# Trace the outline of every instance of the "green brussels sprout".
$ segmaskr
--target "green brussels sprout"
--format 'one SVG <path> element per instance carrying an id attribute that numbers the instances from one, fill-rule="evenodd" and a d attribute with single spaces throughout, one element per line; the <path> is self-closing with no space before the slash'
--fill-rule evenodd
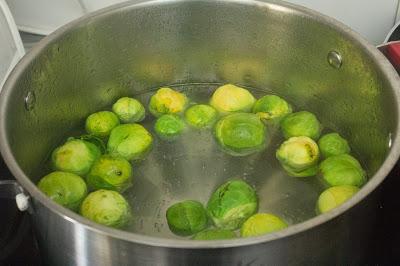
<path id="1" fill-rule="evenodd" d="M 179 116 L 170 114 L 165 114 L 167 115 L 163 115 L 156 120 L 154 127 L 154 129 L 157 135 L 161 138 L 167 140 L 171 140 L 180 135 L 185 128 L 185 125 L 183 120 Z"/>
<path id="2" fill-rule="evenodd" d="M 287 115 L 281 122 L 281 128 L 284 136 L 287 140 L 292 137 L 305 136 L 309 137 L 315 140 L 319 138 L 321 131 L 321 127 L 320 123 L 314 114 L 306 111 L 302 111 Z"/>
<path id="3" fill-rule="evenodd" d="M 202 104 L 197 104 L 199 105 L 194 105 L 187 109 L 185 113 L 185 118 L 188 124 L 196 128 L 208 128 L 212 126 L 216 122 L 218 114 L 216 110 L 212 107 L 208 105 Z"/>
<path id="4" fill-rule="evenodd" d="M 246 220 L 243 224 L 240 231 L 242 237 L 249 237 L 258 236 L 270 233 L 284 229 L 288 227 L 287 223 L 280 218 L 274 215 L 266 213 L 259 213 L 255 214 Z"/>
<path id="5" fill-rule="evenodd" d="M 203 230 L 207 227 L 208 220 L 206 211 L 201 203 L 193 200 L 185 200 L 187 201 L 180 202 L 173 205 L 168 208 L 166 214 L 167 221 L 170 229 L 174 234 L 185 236 L 194 234 Z"/>
<path id="6" fill-rule="evenodd" d="M 154 116 L 158 117 L 164 114 L 177 114 L 183 112 L 186 107 L 188 103 L 188 99 L 184 94 L 169 88 L 161 88 L 150 98 L 149 109 Z"/>
<path id="7" fill-rule="evenodd" d="M 132 179 L 133 173 L 131 164 L 125 159 L 121 157 L 115 157 L 108 155 L 102 155 L 93 165 L 86 178 L 88 184 L 93 190 L 102 189 L 115 190 L 113 191 L 123 192 L 132 185 Z"/>
<path id="8" fill-rule="evenodd" d="M 256 100 L 253 96 L 249 91 L 245 89 L 231 84 L 227 84 L 220 87 L 216 89 L 212 96 L 210 101 L 210 105 L 220 112 L 220 113 L 225 114 L 233 112 L 250 112 Z"/>
<path id="9" fill-rule="evenodd" d="M 321 153 L 325 158 L 336 155 L 346 154 L 350 153 L 350 148 L 347 141 L 343 138 L 337 133 L 330 133 L 321 137 L 318 143 Z"/>
<path id="10" fill-rule="evenodd" d="M 134 160 L 143 159 L 152 146 L 153 138 L 149 132 L 142 126 L 138 124 L 124 124 L 118 126 L 112 130 L 107 144 L 107 148 L 108 152 L 112 155 L 119 155 L 128 160 Z"/>
<path id="11" fill-rule="evenodd" d="M 301 177 L 313 176 L 317 174 L 318 170 L 319 151 L 318 146 L 311 138 L 302 136 L 304 137 L 293 137 L 282 143 L 276 152 L 276 158 L 278 159 L 282 166 L 290 176 Z"/>
<path id="12" fill-rule="evenodd" d="M 350 185 L 360 187 L 366 182 L 366 173 L 362 168 L 359 162 L 353 157 L 347 154 L 338 155 L 329 157 L 323 161 L 320 165 L 320 171 L 325 182 L 331 186 Z"/>
<path id="13" fill-rule="evenodd" d="M 258 116 L 254 114 L 244 113 L 235 113 L 222 118 L 216 125 L 215 130 L 215 136 L 219 144 L 224 150 L 232 155 L 241 156 L 248 155 L 261 150 L 265 147 L 266 132 L 266 128 Z"/>
<path id="14" fill-rule="evenodd" d="M 59 171 L 68 172 L 76 174 L 80 176 L 85 176 L 89 171 L 94 162 L 101 156 L 101 152 L 99 148 L 95 145 L 89 142 L 83 140 L 77 139 L 69 139 L 66 143 L 59 147 L 54 150 L 51 156 L 52 164 L 54 169 Z"/>
<path id="15" fill-rule="evenodd" d="M 123 123 L 130 123 L 141 122 L 145 117 L 145 109 L 143 105 L 137 100 L 133 98 L 126 97 L 122 97 L 114 103 L 112 107 L 112 111 L 116 114 Z"/>
<path id="16" fill-rule="evenodd" d="M 65 207 L 74 211 L 78 210 L 79 207 L 82 201 L 87 195 L 87 188 L 86 184 L 83 179 L 79 176 L 71 173 L 57 171 L 49 174 L 45 176 L 40 180 L 37 187 L 51 199 L 61 205 Z"/>
<path id="17" fill-rule="evenodd" d="M 231 239 L 236 238 L 236 234 L 232 231 L 231 230 L 213 229 L 208 229 L 203 231 L 202 231 L 194 235 L 193 240 L 220 240 Z"/>
<path id="18" fill-rule="evenodd" d="M 292 113 L 292 108 L 290 104 L 280 97 L 275 95 L 267 95 L 257 100 L 253 108 L 253 113 L 255 113 L 261 118 L 267 120 L 273 120 L 282 118 L 287 115 L 291 113 Z"/>
<path id="19" fill-rule="evenodd" d="M 359 187 L 345 185 L 341 186 L 335 186 L 329 188 L 320 194 L 317 204 L 317 211 L 320 213 L 325 213 L 341 205 L 348 200 L 361 189 L 357 188 Z"/>
<path id="20" fill-rule="evenodd" d="M 229 181 L 220 186 L 212 195 L 207 205 L 207 211 L 209 216 L 217 227 L 228 230 L 234 230 L 239 228 L 245 220 L 256 212 L 258 207 L 258 199 L 255 190 L 245 182 L 241 180 L 232 180 L 234 181 Z"/>
<path id="21" fill-rule="evenodd" d="M 110 135 L 111 130 L 120 124 L 118 117 L 112 112 L 106 111 L 100 111 L 102 112 L 97 112 L 92 114 L 87 117 L 85 125 L 86 131 L 90 134 L 100 137 L 106 137 Z"/>
<path id="22" fill-rule="evenodd" d="M 129 204 L 121 194 L 115 191 L 101 189 L 91 193 L 84 199 L 81 205 L 80 212 L 82 216 L 100 224 L 116 228 L 121 228 L 127 225 L 130 221 L 132 217 L 130 208 Z"/>

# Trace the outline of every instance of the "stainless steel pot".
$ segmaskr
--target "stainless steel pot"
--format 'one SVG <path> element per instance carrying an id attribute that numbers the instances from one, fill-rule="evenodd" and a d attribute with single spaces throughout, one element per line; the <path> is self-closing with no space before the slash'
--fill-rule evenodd
<path id="1" fill-rule="evenodd" d="M 398 159 L 400 150 L 399 128 L 400 80 L 393 68 L 380 52 L 349 29 L 336 21 L 306 9 L 282 2 L 258 1 L 170 1 L 122 4 L 84 17 L 60 29 L 46 38 L 21 60 L 8 79 L 0 97 L 0 148 L 4 159 L 29 198 L 29 208 L 44 259 L 50 265 L 275 265 L 361 264 L 368 251 L 368 242 L 376 217 L 376 190 Z M 338 130 L 350 140 L 354 151 L 363 161 L 371 179 L 354 198 L 333 211 L 294 225 L 283 231 L 255 238 L 218 241 L 193 241 L 131 233 L 108 228 L 91 222 L 49 200 L 36 188 L 35 183 L 43 172 L 43 162 L 51 149 L 65 137 L 63 133 L 80 125 L 88 114 L 109 105 L 120 95 L 134 95 L 165 84 L 200 83 L 236 83 L 261 89 L 270 88 L 302 108 L 315 112 L 325 125 Z M 143 186 L 139 192 L 143 197 L 139 204 L 145 204 L 144 200 L 155 202 L 165 196 L 159 188 L 167 185 L 173 189 L 172 196 L 187 193 L 205 194 L 202 190 L 183 185 L 174 190 L 176 179 L 165 176 L 161 170 L 156 174 L 164 183 Z M 26 203 L 26 197 L 19 192 L 19 203 Z M 268 184 L 259 179 L 259 187 L 266 188 Z M 154 169 L 159 169 L 161 161 L 154 161 Z M 217 162 L 210 162 L 210 167 L 218 167 Z M 196 170 L 181 168 L 184 173 Z"/>

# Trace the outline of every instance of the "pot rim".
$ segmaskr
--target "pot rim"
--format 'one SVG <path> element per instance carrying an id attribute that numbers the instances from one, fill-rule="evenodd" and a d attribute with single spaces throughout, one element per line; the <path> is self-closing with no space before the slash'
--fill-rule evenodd
<path id="1" fill-rule="evenodd" d="M 384 180 L 396 163 L 400 154 L 400 123 L 398 119 L 400 112 L 400 77 L 389 62 L 377 49 L 348 27 L 332 18 L 326 16 L 312 10 L 289 3 L 271 0 L 256 0 L 252 1 L 242 0 L 195 0 L 196 2 L 227 3 L 254 6 L 264 8 L 282 10 L 307 16 L 340 32 L 358 44 L 360 48 L 365 50 L 370 57 L 386 77 L 393 91 L 397 105 L 397 126 L 391 137 L 391 148 L 385 160 L 380 168 L 370 180 L 361 189 L 356 195 L 339 207 L 327 213 L 312 218 L 303 222 L 290 226 L 284 230 L 262 236 L 229 240 L 222 240 L 200 241 L 162 238 L 138 234 L 111 228 L 93 222 L 59 205 L 51 200 L 38 189 L 17 164 L 7 140 L 7 135 L 5 131 L 6 125 L 5 119 L 0 119 L 0 151 L 7 165 L 20 184 L 32 197 L 64 219 L 74 224 L 82 226 L 86 229 L 106 236 L 134 243 L 151 246 L 171 248 L 190 249 L 209 249 L 238 247 L 268 242 L 292 236 L 323 224 L 342 214 L 360 202 L 375 189 Z M 160 0 L 152 1 L 138 0 L 115 5 L 84 16 L 60 28 L 42 40 L 28 53 L 22 59 L 16 66 L 9 76 L 0 95 L 0 117 L 6 117 L 7 100 L 20 75 L 41 52 L 49 45 L 71 29 L 91 20 L 92 18 L 110 14 L 126 8 L 132 9 L 155 5 L 166 5 L 182 1 L 178 0 Z"/>

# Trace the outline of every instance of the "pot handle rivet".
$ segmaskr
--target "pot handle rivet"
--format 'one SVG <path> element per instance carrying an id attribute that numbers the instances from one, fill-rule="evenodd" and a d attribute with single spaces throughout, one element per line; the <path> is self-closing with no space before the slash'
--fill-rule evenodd
<path id="1" fill-rule="evenodd" d="M 328 59 L 328 63 L 334 68 L 336 69 L 340 69 L 343 63 L 343 61 L 342 57 L 338 52 L 334 51 L 329 51 L 327 59 Z"/>
<path id="2" fill-rule="evenodd" d="M 20 193 L 15 196 L 17 206 L 20 211 L 26 211 L 29 207 L 29 198 L 31 198 L 23 193 Z"/>

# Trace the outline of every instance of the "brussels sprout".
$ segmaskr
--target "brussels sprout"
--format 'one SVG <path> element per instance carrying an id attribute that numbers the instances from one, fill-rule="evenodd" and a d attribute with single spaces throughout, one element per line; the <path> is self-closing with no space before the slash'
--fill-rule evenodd
<path id="1" fill-rule="evenodd" d="M 220 240 L 231 239 L 236 238 L 236 234 L 232 231 L 231 230 L 213 229 L 208 229 L 203 231 L 202 231 L 194 235 L 193 240 Z"/>
<path id="2" fill-rule="evenodd" d="M 85 176 L 89 171 L 94 162 L 101 156 L 101 152 L 99 148 L 95 145 L 89 142 L 83 140 L 77 139 L 69 139 L 66 143 L 59 147 L 54 150 L 51 157 L 52 161 L 53 167 L 56 170 L 73 173 L 81 176 Z"/>
<path id="3" fill-rule="evenodd" d="M 273 120 L 282 118 L 287 115 L 291 113 L 292 113 L 292 108 L 290 104 L 280 97 L 275 95 L 267 95 L 257 100 L 253 108 L 253 113 L 256 113 L 260 118 L 268 120 Z"/>
<path id="4" fill-rule="evenodd" d="M 138 124 L 124 124 L 118 126 L 112 130 L 107 144 L 107 148 L 108 152 L 112 155 L 119 155 L 128 160 L 132 160 L 143 159 L 147 152 L 151 149 L 152 145 L 153 139 L 150 133 L 142 126 Z"/>
<path id="5" fill-rule="evenodd" d="M 220 113 L 225 114 L 233 112 L 250 112 L 255 102 L 255 98 L 253 96 L 249 91 L 245 89 L 231 84 L 227 84 L 220 87 L 214 92 L 212 96 L 210 101 L 210 105 L 219 111 Z"/>
<path id="6" fill-rule="evenodd" d="M 229 181 L 220 186 L 212 195 L 207 205 L 207 211 L 216 226 L 223 229 L 230 230 L 238 229 L 245 220 L 257 211 L 258 205 L 258 199 L 255 190 L 245 182 L 241 180 L 232 180 L 234 181 Z"/>
<path id="7" fill-rule="evenodd" d="M 155 123 L 154 128 L 155 131 L 158 136 L 163 139 L 170 140 L 175 139 L 173 138 L 181 134 L 185 127 L 184 121 L 180 117 L 176 115 L 167 114 L 160 117 L 159 117 Z"/>
<path id="8" fill-rule="evenodd" d="M 142 121 L 145 117 L 145 109 L 143 105 L 137 100 L 133 98 L 126 97 L 122 97 L 113 104 L 112 109 L 113 111 L 119 118 L 123 123 L 133 123 Z"/>
<path id="9" fill-rule="evenodd" d="M 216 121 L 218 114 L 216 110 L 212 107 L 208 105 L 202 104 L 198 104 L 200 105 L 194 105 L 187 109 L 185 113 L 185 118 L 188 124 L 196 128 L 208 128 L 212 126 Z"/>
<path id="10" fill-rule="evenodd" d="M 128 203 L 122 195 L 115 191 L 101 189 L 91 193 L 85 198 L 81 205 L 80 211 L 81 215 L 97 223 L 116 228 L 121 228 L 127 225 L 130 221 L 132 217 L 130 207 Z"/>
<path id="11" fill-rule="evenodd" d="M 111 130 L 120 124 L 118 117 L 112 112 L 106 111 L 102 111 L 100 112 L 94 113 L 90 115 L 87 117 L 85 127 L 87 132 L 95 136 L 102 137 L 106 137 L 110 134 Z"/>
<path id="12" fill-rule="evenodd" d="M 325 158 L 336 155 L 346 154 L 350 152 L 350 148 L 347 141 L 343 138 L 337 133 L 330 133 L 321 137 L 318 143 L 321 153 Z"/>
<path id="13" fill-rule="evenodd" d="M 87 194 L 87 188 L 86 184 L 83 179 L 79 176 L 71 173 L 57 171 L 49 174 L 45 176 L 40 180 L 37 187 L 51 199 L 61 205 L 69 209 L 76 211 Z"/>
<path id="14" fill-rule="evenodd" d="M 123 192 L 132 185 L 132 177 L 133 173 L 131 164 L 128 161 L 121 157 L 113 157 L 109 155 L 102 155 L 93 165 L 86 178 L 88 184 L 93 190 L 102 189 L 115 190 L 113 191 Z"/>
<path id="15" fill-rule="evenodd" d="M 321 131 L 321 126 L 315 115 L 309 112 L 305 111 L 301 111 L 287 115 L 281 122 L 281 128 L 284 136 L 287 140 L 292 137 L 305 136 L 309 137 L 315 140 L 319 138 Z"/>
<path id="16" fill-rule="evenodd" d="M 276 152 L 276 157 L 289 175 L 299 177 L 303 177 L 316 175 L 318 171 L 319 150 L 317 145 L 311 138 L 307 137 L 293 137 L 282 143 Z"/>
<path id="17" fill-rule="evenodd" d="M 232 155 L 241 156 L 248 155 L 261 150 L 265 147 L 266 129 L 264 124 L 257 115 L 245 113 L 236 113 L 227 116 L 219 120 L 215 128 L 215 135 L 218 142 L 223 149 Z"/>
<path id="18" fill-rule="evenodd" d="M 252 216 L 245 221 L 242 226 L 240 231 L 242 237 L 247 237 L 258 236 L 262 235 L 281 230 L 289 226 L 280 218 L 274 215 L 265 213 L 259 213 Z"/>
<path id="19" fill-rule="evenodd" d="M 196 201 L 192 200 L 188 200 L 181 202 L 177 203 L 169 207 L 166 213 L 167 222 L 171 231 L 178 235 L 186 236 L 194 234 L 201 231 L 205 229 L 207 225 L 207 214 L 202 204 Z"/>
<path id="20" fill-rule="evenodd" d="M 185 108 L 188 103 L 188 99 L 184 94 L 169 88 L 161 88 L 151 97 L 149 107 L 150 112 L 155 116 L 158 117 L 164 114 L 177 114 L 183 112 Z"/>
<path id="21" fill-rule="evenodd" d="M 366 181 L 366 175 L 359 162 L 353 157 L 347 154 L 332 156 L 324 160 L 320 165 L 320 171 L 324 180 L 331 186 L 351 185 L 359 187 L 363 185 Z"/>
<path id="22" fill-rule="evenodd" d="M 348 200 L 355 194 L 359 191 L 359 188 L 354 186 L 342 185 L 344 186 L 337 186 L 329 188 L 320 194 L 317 204 L 317 211 L 320 213 L 324 213 L 329 211 L 341 205 Z"/>

